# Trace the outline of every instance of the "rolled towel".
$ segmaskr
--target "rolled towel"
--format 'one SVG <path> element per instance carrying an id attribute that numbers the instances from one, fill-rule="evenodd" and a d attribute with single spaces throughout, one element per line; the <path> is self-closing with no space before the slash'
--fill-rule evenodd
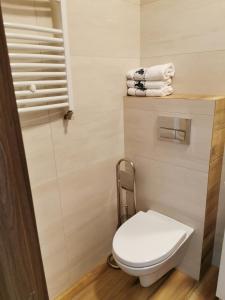
<path id="1" fill-rule="evenodd" d="M 127 83 L 127 87 L 130 88 L 139 88 L 144 89 L 142 88 L 149 89 L 160 89 L 164 87 L 169 86 L 172 82 L 171 78 L 164 81 L 142 81 L 128 80 Z"/>
<path id="2" fill-rule="evenodd" d="M 157 81 L 163 81 L 173 77 L 175 74 L 175 68 L 173 64 L 171 63 L 167 63 L 169 64 L 158 65 L 147 68 L 142 68 L 130 70 L 127 74 L 127 79 L 130 80 L 135 80 L 142 81 L 140 80 Z"/>
<path id="3" fill-rule="evenodd" d="M 161 97 L 171 95 L 173 92 L 174 91 L 172 86 L 166 86 L 166 87 L 159 89 L 147 89 L 129 88 L 128 91 L 128 95 L 133 96 L 138 96 L 157 97 Z"/>

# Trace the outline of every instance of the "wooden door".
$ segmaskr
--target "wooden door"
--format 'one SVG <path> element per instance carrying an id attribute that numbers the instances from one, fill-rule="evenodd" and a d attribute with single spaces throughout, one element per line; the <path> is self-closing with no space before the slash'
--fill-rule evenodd
<path id="1" fill-rule="evenodd" d="M 35 219 L 31 192 L 20 125 L 17 111 L 16 102 L 10 68 L 3 23 L 2 19 L 1 4 L 0 5 L 0 300 L 47 300 L 48 296 L 41 255 Z"/>

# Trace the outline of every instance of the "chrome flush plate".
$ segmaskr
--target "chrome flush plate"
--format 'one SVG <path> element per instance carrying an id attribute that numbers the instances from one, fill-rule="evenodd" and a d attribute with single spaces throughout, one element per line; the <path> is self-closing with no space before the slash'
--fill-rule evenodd
<path id="1" fill-rule="evenodd" d="M 181 118 L 177 117 L 159 116 L 158 119 L 158 134 L 159 140 L 168 141 L 183 144 L 189 145 L 190 143 L 191 129 L 191 119 Z"/>

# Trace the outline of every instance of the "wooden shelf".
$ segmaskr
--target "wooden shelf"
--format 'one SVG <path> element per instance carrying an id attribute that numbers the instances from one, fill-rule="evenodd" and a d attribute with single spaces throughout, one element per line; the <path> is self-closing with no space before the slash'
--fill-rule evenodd
<path id="1" fill-rule="evenodd" d="M 225 100 L 225 95 L 211 95 L 185 94 L 173 94 L 173 95 L 162 97 L 142 97 L 130 96 L 126 96 L 123 98 L 128 99 L 133 98 L 151 100 L 151 99 L 168 100 L 199 100 L 210 101 L 214 101 Z"/>

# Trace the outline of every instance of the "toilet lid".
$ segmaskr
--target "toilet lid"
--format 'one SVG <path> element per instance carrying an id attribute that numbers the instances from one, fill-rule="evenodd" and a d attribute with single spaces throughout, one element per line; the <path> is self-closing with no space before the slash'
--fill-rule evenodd
<path id="1" fill-rule="evenodd" d="M 175 251 L 176 251 L 185 239 L 187 232 L 185 229 L 185 225 L 161 214 L 154 211 L 148 211 L 147 213 L 141 212 L 138 213 L 122 225 L 115 234 L 113 241 L 113 253 L 116 259 L 122 263 L 132 267 L 147 267 L 161 262 L 170 256 Z"/>

